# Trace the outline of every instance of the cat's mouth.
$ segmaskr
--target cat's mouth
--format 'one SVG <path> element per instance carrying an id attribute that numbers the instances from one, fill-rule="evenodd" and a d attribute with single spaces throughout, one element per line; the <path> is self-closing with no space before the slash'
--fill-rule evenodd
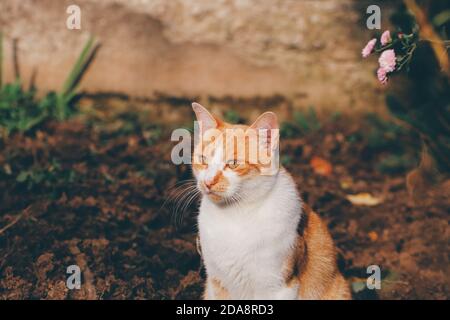
<path id="1" fill-rule="evenodd" d="M 213 202 L 218 205 L 229 205 L 234 203 L 238 201 L 236 198 L 225 193 L 220 193 L 212 191 L 209 191 L 207 194 L 205 191 L 204 195 Z"/>
<path id="2" fill-rule="evenodd" d="M 215 202 L 219 202 L 223 201 L 224 197 L 220 195 L 212 192 L 211 192 L 208 194 L 207 195 L 211 200 Z"/>
<path id="3" fill-rule="evenodd" d="M 221 192 L 220 192 L 203 187 L 200 188 L 202 193 L 214 202 L 220 202 L 224 200 L 225 199 L 225 195 Z"/>
<path id="4" fill-rule="evenodd" d="M 204 190 L 202 190 L 205 195 L 211 198 L 218 199 L 218 198 L 222 199 L 223 197 L 224 196 L 220 193 L 213 190 L 208 189 L 204 188 L 201 188 Z"/>
<path id="5" fill-rule="evenodd" d="M 203 195 L 212 201 L 217 204 L 224 203 L 230 203 L 233 197 L 230 194 L 230 189 L 228 188 L 217 187 L 209 188 L 202 183 L 198 183 L 197 187 Z"/>

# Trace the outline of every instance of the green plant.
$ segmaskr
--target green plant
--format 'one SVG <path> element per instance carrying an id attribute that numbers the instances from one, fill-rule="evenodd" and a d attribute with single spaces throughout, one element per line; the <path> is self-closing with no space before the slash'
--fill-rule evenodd
<path id="1" fill-rule="evenodd" d="M 91 36 L 86 43 L 76 62 L 63 85 L 62 89 L 57 95 L 56 112 L 55 117 L 59 120 L 65 120 L 69 116 L 71 111 L 70 106 L 72 101 L 76 94 L 77 88 L 79 84 L 83 74 L 92 60 L 94 56 L 96 50 L 94 46 L 94 40 Z"/>
<path id="2" fill-rule="evenodd" d="M 310 106 L 307 111 L 295 111 L 293 116 L 295 121 L 289 122 L 282 122 L 280 129 L 280 133 L 282 137 L 290 138 L 301 135 L 307 134 L 319 130 L 322 126 L 314 108 Z"/>
<path id="3" fill-rule="evenodd" d="M 420 138 L 421 146 L 416 147 L 421 149 L 421 157 L 418 167 L 407 174 L 406 181 L 408 191 L 414 201 L 421 202 L 428 197 L 432 200 L 435 186 L 438 190 L 450 176 L 450 66 L 448 31 L 450 27 L 450 3 L 446 1 L 427 1 L 403 0 L 390 18 L 395 31 L 386 30 L 381 36 L 379 46 L 377 38 L 373 38 L 362 51 L 363 57 L 368 57 L 372 52 L 381 53 L 379 60 L 378 78 L 383 84 L 387 84 L 389 76 L 396 74 L 397 79 L 392 77 L 391 85 L 387 87 L 386 104 L 391 114 L 416 131 Z M 411 165 L 410 161 L 398 151 L 394 155 L 384 159 L 377 168 L 384 172 L 402 171 Z"/>
<path id="4" fill-rule="evenodd" d="M 416 163 L 411 157 L 406 154 L 400 155 L 395 154 L 391 154 L 386 156 L 381 159 L 377 166 L 377 170 L 383 173 L 390 174 L 403 173 L 412 168 Z"/>
<path id="5" fill-rule="evenodd" d="M 450 45 L 447 32 L 450 25 L 449 13 L 450 7 L 449 2 L 432 1 L 426 9 L 414 1 L 408 0 L 397 11 L 391 20 L 400 31 L 407 33 L 416 30 L 420 41 L 410 62 L 409 71 L 403 75 L 408 80 L 402 87 L 394 86 L 389 90 L 386 101 L 388 108 L 393 115 L 413 128 L 419 133 L 423 142 L 423 149 L 433 157 L 434 164 L 440 173 L 448 175 L 450 171 L 450 81 L 448 49 Z"/>
<path id="6" fill-rule="evenodd" d="M 242 120 L 237 112 L 233 110 L 228 110 L 224 113 L 224 117 L 225 121 L 232 123 L 238 123 Z"/>
<path id="7" fill-rule="evenodd" d="M 91 37 L 84 47 L 73 68 L 69 74 L 60 92 L 50 92 L 40 99 L 37 98 L 36 88 L 24 89 L 19 77 L 14 83 L 2 84 L 2 70 L 0 67 L 0 125 L 1 133 L 6 136 L 15 131 L 22 132 L 26 132 L 32 129 L 50 119 L 55 119 L 59 121 L 67 119 L 73 112 L 73 105 L 77 87 L 84 72 L 93 58 L 95 51 L 93 48 L 93 40 Z M 0 45 L 0 65 L 2 65 L 2 59 L 3 55 L 2 46 Z M 2 43 L 2 35 L 0 32 L 0 44 Z"/>
<path id="8" fill-rule="evenodd" d="M 367 142 L 367 144 L 371 151 L 375 152 L 382 151 L 389 151 L 398 153 L 401 152 L 405 152 L 404 147 L 400 137 L 413 134 L 411 131 L 397 124 L 392 121 L 388 121 L 383 119 L 375 113 L 369 113 L 364 117 L 364 122 L 367 123 L 367 130 L 361 132 Z"/>
<path id="9" fill-rule="evenodd" d="M 51 116 L 53 112 L 52 108 L 56 103 L 56 96 L 54 93 L 50 93 L 39 101 L 36 98 L 36 90 L 24 91 L 20 83 L 17 80 L 16 82 L 4 85 L 0 90 L 0 127 L 2 128 L 5 135 L 15 131 L 25 132 L 31 129 Z"/>
<path id="10" fill-rule="evenodd" d="M 56 159 L 52 159 L 46 167 L 33 166 L 27 169 L 20 171 L 16 177 L 16 181 L 26 185 L 28 189 L 31 189 L 38 186 L 49 187 L 54 186 L 58 183 L 67 185 L 71 183 L 75 180 L 76 176 L 76 172 L 70 169 L 63 169 L 59 163 Z"/>
<path id="11" fill-rule="evenodd" d="M 300 112 L 295 112 L 294 114 L 294 118 L 295 122 L 302 131 L 306 133 L 316 131 L 320 129 L 321 128 L 321 124 L 316 113 L 315 109 L 311 106 L 308 109 L 308 111 L 304 113 Z"/>

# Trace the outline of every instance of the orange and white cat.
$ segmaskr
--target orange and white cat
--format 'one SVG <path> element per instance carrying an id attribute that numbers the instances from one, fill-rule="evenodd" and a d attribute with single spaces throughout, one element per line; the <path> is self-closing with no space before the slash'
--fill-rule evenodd
<path id="1" fill-rule="evenodd" d="M 248 156 L 248 140 L 230 149 L 226 139 L 221 134 L 225 135 L 228 130 L 278 130 L 277 116 L 271 112 L 264 113 L 250 126 L 229 124 L 213 116 L 200 104 L 192 103 L 198 122 L 202 124 L 201 135 L 212 129 L 220 133 L 212 142 L 204 142 L 195 146 L 193 157 L 193 172 L 202 195 L 198 219 L 200 245 L 207 276 L 204 299 L 350 299 L 351 295 L 347 284 L 337 267 L 335 246 L 325 224 L 307 205 L 303 204 L 293 180 L 289 173 L 282 167 L 273 174 L 262 174 L 264 166 L 258 163 L 251 163 L 246 159 L 238 159 L 237 148 L 245 148 L 244 154 Z M 267 141 L 258 141 L 258 146 L 269 148 L 271 135 L 266 136 Z"/>

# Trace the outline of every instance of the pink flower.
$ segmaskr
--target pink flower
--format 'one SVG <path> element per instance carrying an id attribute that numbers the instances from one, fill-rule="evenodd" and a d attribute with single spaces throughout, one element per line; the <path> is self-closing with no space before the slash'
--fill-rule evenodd
<path id="1" fill-rule="evenodd" d="M 373 51 L 377 40 L 375 37 L 374 39 L 370 40 L 367 44 L 362 51 L 362 56 L 363 58 L 367 58 Z"/>
<path id="2" fill-rule="evenodd" d="M 392 49 L 388 49 L 390 50 L 385 50 L 381 55 L 379 59 L 379 62 L 380 68 L 384 69 L 387 73 L 391 72 L 395 70 L 396 62 L 396 58 L 395 51 Z"/>
<path id="3" fill-rule="evenodd" d="M 378 79 L 381 83 L 381 84 L 385 85 L 387 83 L 388 79 L 387 73 L 385 69 L 381 67 L 377 70 L 377 75 Z"/>
<path id="4" fill-rule="evenodd" d="M 386 30 L 382 35 L 380 41 L 381 39 L 381 43 L 383 46 L 391 42 L 392 40 L 391 35 L 389 30 Z"/>

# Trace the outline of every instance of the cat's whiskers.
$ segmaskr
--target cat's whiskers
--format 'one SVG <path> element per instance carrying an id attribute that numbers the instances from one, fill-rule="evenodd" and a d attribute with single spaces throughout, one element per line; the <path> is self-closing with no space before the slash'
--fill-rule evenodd
<path id="1" fill-rule="evenodd" d="M 186 201 L 191 197 L 194 196 L 194 198 L 197 194 L 197 190 L 196 186 L 188 186 L 185 190 L 181 190 L 179 194 L 175 200 L 174 201 L 175 205 L 173 213 L 174 221 L 176 226 L 177 226 L 181 225 L 184 215 L 184 211 L 186 210 L 187 206 L 184 205 L 189 202 Z"/>
<path id="2" fill-rule="evenodd" d="M 186 200 L 182 208 L 181 209 L 180 221 L 180 225 L 184 217 L 184 213 L 186 213 L 186 211 L 197 197 L 200 193 L 201 192 L 197 189 L 192 191 L 191 192 L 190 197 Z"/>
<path id="3" fill-rule="evenodd" d="M 170 192 L 163 205 L 163 208 L 167 203 L 168 202 L 172 202 L 176 203 L 179 199 L 181 197 L 185 194 L 184 192 L 187 188 L 188 190 L 196 186 L 186 183 L 185 184 L 177 187 L 170 191 Z"/>
<path id="4" fill-rule="evenodd" d="M 171 217 L 172 223 L 176 226 L 180 226 L 184 216 L 184 212 L 189 206 L 191 202 L 195 199 L 198 194 L 197 184 L 195 179 L 188 179 L 183 181 L 177 182 L 174 186 L 169 189 L 169 194 L 164 203 L 163 208 L 167 202 L 171 202 L 174 204 Z"/>

